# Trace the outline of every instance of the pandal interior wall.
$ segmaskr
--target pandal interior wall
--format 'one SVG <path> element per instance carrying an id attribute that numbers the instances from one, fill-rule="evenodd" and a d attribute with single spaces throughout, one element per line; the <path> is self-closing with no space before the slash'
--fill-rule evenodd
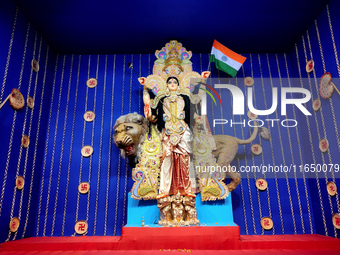
<path id="1" fill-rule="evenodd" d="M 35 232 L 35 222 L 40 182 L 44 144 L 46 135 L 47 121 L 49 107 L 47 107 L 51 98 L 51 86 L 53 70 L 54 55 L 44 41 L 11 1 L 1 1 L 0 6 L 0 67 L 2 75 L 2 80 L 0 96 L 0 102 L 4 101 L 14 88 L 18 88 L 26 100 L 29 95 L 35 99 L 34 109 L 28 109 L 26 102 L 24 108 L 17 111 L 13 110 L 8 102 L 0 109 L 0 131 L 1 135 L 0 142 L 0 181 L 1 185 L 0 206 L 0 242 L 11 239 L 19 239 L 26 236 L 33 236 Z M 13 234 L 9 231 L 9 222 L 14 216 L 20 218 L 19 231 Z M 23 176 L 25 180 L 24 188 L 20 191 L 15 188 L 15 181 L 17 176 Z M 21 139 L 23 135 L 28 135 L 30 139 L 29 147 L 24 149 L 21 145 Z M 31 67 L 31 62 L 34 58 L 40 62 L 40 70 L 36 74 Z"/>
<path id="2" fill-rule="evenodd" d="M 35 107 L 31 110 L 26 107 L 16 112 L 7 104 L 0 110 L 1 122 L 0 184 L 2 189 L 0 205 L 0 242 L 31 236 L 74 236 L 74 226 L 77 220 L 87 220 L 89 227 L 87 235 L 120 235 L 122 227 L 126 221 L 127 194 L 132 185 L 131 170 L 126 161 L 119 156 L 119 152 L 112 140 L 114 122 L 122 114 L 143 111 L 141 87 L 137 80 L 137 75 L 127 68 L 127 63 L 132 62 L 135 69 L 142 77 L 151 74 L 155 55 L 55 55 L 11 3 L 3 3 L 2 30 L 0 69 L 4 72 L 0 102 L 10 93 L 12 88 L 19 88 L 25 98 L 30 95 L 35 98 Z M 339 212 L 339 199 L 328 195 L 326 188 L 327 179 L 320 175 L 314 178 L 299 178 L 292 174 L 278 178 L 269 178 L 267 191 L 258 191 L 255 186 L 256 173 L 242 173 L 242 182 L 232 194 L 235 223 L 241 227 L 241 234 L 292 234 L 317 233 L 337 237 L 337 232 L 331 223 L 332 213 Z M 238 74 L 237 85 L 246 95 L 246 87 L 243 83 L 243 78 L 249 76 L 260 79 L 254 85 L 254 104 L 257 109 L 269 109 L 272 101 L 271 95 L 272 87 L 290 86 L 290 78 L 310 77 L 311 84 L 302 82 L 302 86 L 311 91 L 314 99 L 319 97 L 317 80 L 327 70 L 335 77 L 339 76 L 339 63 L 335 53 L 340 34 L 334 33 L 340 24 L 335 12 L 340 9 L 339 3 L 333 0 L 289 54 L 242 54 L 248 58 Z M 297 119 L 297 128 L 285 128 L 275 122 L 272 128 L 266 121 L 264 125 L 270 129 L 272 140 L 268 141 L 258 138 L 252 143 L 262 144 L 263 154 L 255 157 L 250 150 L 250 145 L 240 146 L 237 157 L 233 163 L 236 167 L 258 165 L 296 165 L 316 163 L 339 163 L 340 147 L 337 124 L 339 101 L 336 93 L 331 100 L 322 100 L 322 111 L 313 112 L 311 100 L 306 106 L 313 116 L 306 118 L 297 108 L 287 107 L 287 117 Z M 242 122 L 246 116 L 231 115 L 232 102 L 229 90 L 219 90 L 223 105 L 208 103 L 209 118 L 219 118 Z M 240 125 L 219 125 L 212 129 L 213 134 L 226 134 L 243 138 L 249 138 L 251 129 Z M 192 59 L 194 71 L 203 71 L 209 69 L 209 56 L 205 54 L 194 54 Z M 265 216 L 271 217 L 275 227 L 267 232 L 261 228 L 260 219 Z M 319 139 L 327 136 L 330 143 L 329 151 L 323 154 L 318 147 Z M 21 220 L 17 233 L 9 232 L 8 225 L 12 217 L 17 217 Z M 83 145 L 91 145 L 95 150 L 90 158 L 83 158 L 80 152 Z M 17 175 L 24 175 L 26 182 L 22 191 L 15 190 L 15 180 Z M 78 193 L 78 184 L 85 181 L 90 183 L 90 192 L 84 195 Z M 315 71 L 308 76 L 305 71 L 306 61 L 312 58 L 315 62 Z M 20 140 L 23 134 L 28 134 L 32 141 L 26 150 L 20 146 Z M 85 122 L 83 116 L 86 111 L 94 111 L 96 116 L 94 122 Z M 39 59 L 40 71 L 33 73 L 29 64 L 33 58 Z M 91 89 L 86 86 L 87 78 L 97 78 L 98 85 Z M 226 76 L 213 68 L 212 76 L 218 78 Z M 282 119 L 279 109 L 268 117 Z M 191 45 L 184 45 L 189 51 Z M 329 19 L 333 27 L 330 31 Z"/>

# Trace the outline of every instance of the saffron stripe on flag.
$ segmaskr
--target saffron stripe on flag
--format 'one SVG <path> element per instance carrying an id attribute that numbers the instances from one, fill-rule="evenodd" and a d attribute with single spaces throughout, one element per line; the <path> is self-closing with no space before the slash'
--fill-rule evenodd
<path id="1" fill-rule="evenodd" d="M 214 40 L 213 47 L 221 52 L 228 57 L 231 58 L 236 61 L 242 64 L 245 62 L 246 59 L 247 58 L 240 55 L 229 49 L 220 43 L 218 41 Z"/>

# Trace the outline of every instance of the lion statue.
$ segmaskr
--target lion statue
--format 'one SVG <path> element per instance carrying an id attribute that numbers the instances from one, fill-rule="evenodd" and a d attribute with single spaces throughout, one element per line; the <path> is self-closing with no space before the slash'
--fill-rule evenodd
<path id="1" fill-rule="evenodd" d="M 113 129 L 115 130 L 114 139 L 116 145 L 120 150 L 123 157 L 127 156 L 131 167 L 134 168 L 138 161 L 140 155 L 141 149 L 141 144 L 144 137 L 148 130 L 148 123 L 147 119 L 140 115 L 136 113 L 132 113 L 120 116 L 116 121 Z"/>
<path id="2" fill-rule="evenodd" d="M 137 163 L 140 156 L 141 144 L 145 135 L 148 131 L 148 120 L 141 115 L 136 113 L 129 113 L 131 114 L 124 115 L 118 118 L 114 126 L 114 140 L 117 146 L 121 151 L 121 155 L 128 157 L 131 167 L 134 168 Z M 236 155 L 238 150 L 238 145 L 250 144 L 256 137 L 259 132 L 262 137 L 267 140 L 270 135 L 268 130 L 259 127 L 255 124 L 253 132 L 250 138 L 245 140 L 227 135 L 213 135 L 216 145 L 216 150 L 212 151 L 217 163 L 221 168 L 228 169 L 230 164 Z M 240 182 L 240 174 L 237 172 L 230 171 L 225 173 L 226 177 L 230 178 L 231 182 L 227 186 L 230 191 L 234 191 Z"/>

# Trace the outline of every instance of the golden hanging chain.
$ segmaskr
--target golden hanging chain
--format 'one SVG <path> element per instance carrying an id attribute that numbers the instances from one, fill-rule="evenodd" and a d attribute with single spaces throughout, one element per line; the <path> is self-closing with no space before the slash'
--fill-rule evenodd
<path id="1" fill-rule="evenodd" d="M 100 184 L 101 164 L 102 151 L 103 139 L 103 128 L 104 124 L 105 108 L 106 85 L 107 67 L 107 61 L 108 57 L 106 54 L 105 58 L 104 77 L 103 91 L 102 106 L 101 126 L 100 140 L 99 151 L 98 171 L 97 178 L 96 197 L 95 210 L 93 234 L 94 235 L 96 234 L 97 222 L 98 210 L 99 192 Z"/>
<path id="2" fill-rule="evenodd" d="M 248 171 L 246 171 L 246 175 L 248 188 L 249 198 L 251 212 L 253 227 L 255 236 L 257 234 L 256 227 L 255 217 L 254 212 L 254 208 L 252 199 L 252 195 L 251 188 L 250 179 Z M 233 127 L 235 138 L 237 134 L 236 132 L 236 128 L 234 124 Z M 240 162 L 239 158 L 237 158 L 238 163 L 238 167 L 240 170 Z M 242 129 L 241 127 L 242 133 L 242 139 L 244 139 L 243 127 Z M 230 94 L 230 101 L 232 105 L 232 94 Z M 236 86 L 238 86 L 238 80 L 236 77 L 235 82 L 236 80 Z M 234 115 L 232 115 L 232 119 L 234 123 L 235 122 Z M 242 123 L 242 119 L 240 116 L 240 120 Z M 247 162 L 245 159 L 245 163 L 247 166 Z M 260 212 L 261 215 L 261 208 L 259 208 Z M 245 146 L 243 146 L 244 148 L 245 151 Z"/>
<path id="3" fill-rule="evenodd" d="M 303 234 L 305 233 L 305 228 L 303 219 L 303 215 L 301 203 L 300 193 L 298 187 L 299 187 L 297 179 L 297 176 L 295 171 L 293 171 L 294 173 L 294 178 L 298 203 L 300 215 L 301 222 Z M 287 129 L 288 139 L 289 145 L 292 161 L 292 165 L 296 166 L 295 165 L 295 161 L 294 157 L 293 148 L 291 140 L 290 128 L 288 126 Z M 281 89 L 283 86 L 282 81 L 280 68 L 279 66 L 279 62 L 277 54 L 275 54 L 279 77 L 280 85 Z M 296 119 L 295 110 L 293 106 L 293 109 L 294 119 Z M 288 178 L 286 172 L 286 180 L 288 186 L 289 184 Z M 291 98 L 293 98 L 292 93 L 290 93 Z M 289 80 L 289 76 L 287 76 L 288 82 Z M 282 149 L 282 154 L 284 155 L 283 151 Z M 293 209 L 293 205 L 291 203 L 291 205 Z M 284 57 L 286 61 L 285 54 L 284 56 Z M 298 145 L 299 147 L 300 145 L 300 144 Z M 290 87 L 290 82 L 289 85 Z M 300 151 L 300 146 L 299 148 Z"/>
<path id="4" fill-rule="evenodd" d="M 43 107 L 43 101 L 45 88 L 45 84 L 47 71 L 48 56 L 49 50 L 49 46 L 47 46 L 46 53 L 45 64 L 43 81 L 42 86 L 41 96 L 40 103 L 38 119 L 37 126 L 37 130 L 36 134 L 34 152 L 32 168 L 32 173 L 30 183 L 30 188 L 29 192 L 27 208 L 26 213 L 26 217 L 23 231 L 22 236 L 22 240 L 25 236 L 26 231 L 28 223 L 30 208 L 32 196 L 33 184 L 35 169 L 35 165 L 37 157 L 37 150 L 40 132 L 40 126 L 42 113 Z"/>
<path id="5" fill-rule="evenodd" d="M 80 65 L 81 61 L 81 55 L 79 55 L 78 62 L 77 76 L 75 94 L 74 109 L 73 113 L 72 126 L 71 138 L 69 150 L 70 151 L 69 156 L 68 166 L 66 182 L 64 207 L 63 214 L 62 228 L 61 235 L 62 236 L 64 236 L 66 217 L 67 207 L 68 203 L 68 199 L 69 185 L 70 179 L 71 163 L 73 148 L 74 136 L 75 122 L 76 118 L 78 94 L 79 84 Z"/>
<path id="6" fill-rule="evenodd" d="M 64 55 L 63 61 L 61 78 L 59 94 L 57 110 L 55 128 L 53 143 L 51 159 L 51 163 L 49 181 L 47 195 L 46 201 L 47 200 L 45 211 L 45 215 L 43 232 L 43 236 L 47 235 L 46 234 L 46 231 L 47 225 L 50 197 L 53 173 L 54 166 L 55 148 L 56 148 L 57 136 L 58 127 L 59 119 L 60 107 L 62 99 L 63 84 L 65 67 L 66 55 Z"/>
<path id="7" fill-rule="evenodd" d="M 276 172 L 274 171 L 275 186 L 276 188 L 277 196 L 279 211 L 280 218 L 281 224 L 282 233 L 284 234 L 284 229 L 282 213 L 280 195 L 278 186 L 278 182 Z M 265 93 L 263 75 L 261 61 L 260 55 L 258 53 L 258 58 L 260 70 L 263 97 L 265 98 Z M 273 164 L 274 168 L 276 164 L 275 163 L 274 151 L 272 141 L 272 139 L 270 139 L 271 153 Z M 264 99 L 265 109 L 268 109 L 266 102 Z M 268 124 L 269 126 L 269 123 Z"/>
<path id="8" fill-rule="evenodd" d="M 2 102 L 2 100 L 6 83 L 7 79 L 8 72 L 11 56 L 12 49 L 13 45 L 14 37 L 16 26 L 17 19 L 18 13 L 18 7 L 16 7 L 16 8 L 13 25 L 11 35 L 7 57 L 6 62 L 5 69 L 2 86 L 0 96 L 0 102 Z M 2 199 L 0 204 L 1 205 L 2 203 Z M 1 209 L 0 212 L 1 214 Z"/>
<path id="9" fill-rule="evenodd" d="M 308 196 L 309 198 L 307 187 L 305 175 L 304 171 L 302 171 L 303 180 L 305 192 L 306 201 L 309 219 L 310 227 L 311 234 L 313 234 L 313 228 L 311 216 L 310 206 Z M 286 55 L 284 52 L 284 57 L 287 75 L 289 86 L 289 87 L 293 87 L 291 85 L 290 75 L 288 67 L 288 63 L 287 60 Z M 300 139 L 297 139 L 300 160 L 300 164 L 303 165 L 303 159 L 302 155 Z M 300 214 L 303 228 L 303 233 L 304 235 L 305 231 L 303 220 L 303 216 L 304 215 Z M 292 152 L 292 146 L 291 142 L 290 133 L 289 134 L 289 141 L 291 152 Z M 299 137 L 299 130 L 297 126 L 295 127 L 296 131 L 296 136 Z M 298 188 L 298 184 L 296 180 L 296 174 L 294 171 L 295 182 L 297 190 Z M 293 116 L 295 120 L 296 118 L 296 114 L 294 106 L 293 108 Z M 299 199 L 299 209 L 301 206 L 300 197 Z M 291 153 L 293 159 L 294 158 L 293 153 L 292 154 Z M 295 165 L 294 161 L 292 165 Z M 301 213 L 301 208 L 299 212 Z M 292 98 L 292 94 L 291 92 L 291 96 Z M 297 192 L 298 194 L 298 189 Z"/>
<path id="10" fill-rule="evenodd" d="M 110 125 L 110 138 L 109 145 L 108 164 L 107 176 L 106 191 L 105 209 L 104 224 L 104 236 L 106 236 L 107 230 L 108 209 L 109 201 L 109 197 L 110 179 L 111 161 L 111 157 L 113 137 L 113 118 L 114 100 L 115 80 L 115 71 L 116 59 L 116 55 L 114 55 L 113 68 L 112 86 L 111 105 L 111 109 L 110 114 L 111 112 Z"/>
<path id="11" fill-rule="evenodd" d="M 56 214 L 57 210 L 57 206 L 59 191 L 60 184 L 60 180 L 62 168 L 62 162 L 65 144 L 65 139 L 67 122 L 68 110 L 70 98 L 71 81 L 72 77 L 72 76 L 74 56 L 72 53 L 71 59 L 71 63 L 68 88 L 66 103 L 66 106 L 64 115 L 64 125 L 63 129 L 61 145 L 61 149 L 59 161 L 59 168 L 57 180 L 56 194 L 55 197 L 54 208 L 52 224 L 51 236 L 53 236 L 54 232 Z"/>
<path id="12" fill-rule="evenodd" d="M 323 204 L 323 200 L 322 200 L 320 184 L 318 174 L 316 170 L 315 175 L 316 173 L 316 179 L 319 197 L 322 214 L 325 231 L 326 236 L 328 236 L 328 232 L 325 218 L 325 214 Z M 310 143 L 312 152 L 313 162 L 316 163 L 314 148 L 311 132 L 309 120 L 307 116 L 306 115 L 306 119 L 308 128 Z M 296 54 L 297 56 L 299 73 L 300 77 L 301 87 L 303 87 L 302 74 L 301 76 L 300 62 L 298 56 L 298 50 L 296 45 Z M 314 111 L 314 120 L 315 120 L 318 137 L 320 140 L 319 124 L 317 120 L 316 114 Z M 302 39 L 305 59 L 306 63 L 308 60 L 304 37 L 302 37 Z M 312 89 L 310 74 L 307 74 L 310 91 L 314 91 Z M 311 99 L 314 100 L 313 95 L 313 93 L 311 93 Z M 308 34 L 308 31 L 305 33 Z"/>
<path id="13" fill-rule="evenodd" d="M 21 69 L 19 79 L 19 87 L 21 87 L 22 82 L 22 78 L 24 69 L 26 56 L 28 40 L 30 28 L 30 22 L 27 27 L 26 34 L 24 48 L 22 60 Z M 17 190 L 15 186 L 14 185 L 13 192 L 11 208 L 10 219 L 12 219 L 13 218 L 15 203 L 16 194 Z M 17 168 L 16 172 L 15 179 L 19 176 L 21 159 L 23 147 L 21 146 L 20 146 L 18 159 L 17 164 Z M 26 107 L 24 119 L 23 123 L 22 136 L 25 134 L 26 125 L 28 112 L 28 110 Z M 31 87 L 32 75 L 33 70 L 31 68 L 31 74 L 29 82 L 28 93 L 29 95 Z M 35 41 L 34 45 L 33 56 L 35 56 L 36 44 L 37 38 L 37 34 L 35 34 Z M 9 241 L 12 233 L 9 229 L 7 240 L 5 241 Z M 22 191 L 21 189 L 21 195 L 22 193 L 23 189 Z"/>
<path id="14" fill-rule="evenodd" d="M 121 158 L 119 153 L 118 158 L 118 166 L 117 181 L 116 192 L 116 196 L 115 215 L 114 231 L 113 235 L 116 235 L 117 225 L 118 212 L 119 196 L 119 192 L 121 168 Z M 124 55 L 123 63 L 123 67 L 122 84 L 122 102 L 121 111 L 121 115 L 123 115 L 124 97 L 124 93 L 125 75 L 125 70 L 126 56 Z M 150 54 L 149 56 L 149 64 L 150 62 Z"/>
<path id="15" fill-rule="evenodd" d="M 326 72 L 326 69 L 324 56 L 321 41 L 320 35 L 317 22 L 315 19 L 315 25 L 316 29 L 319 48 L 322 61 L 323 69 L 324 72 Z M 339 138 L 337 124 L 335 117 L 335 115 L 333 105 L 331 97 L 330 100 L 329 98 L 330 103 L 335 131 L 337 137 L 337 141 L 339 144 Z M 326 127 L 324 119 L 323 110 L 322 106 L 319 111 L 321 116 L 322 125 L 324 133 L 324 136 L 327 140 L 327 134 Z M 338 213 L 340 211 L 340 207 L 338 194 L 335 195 L 336 199 Z M 307 32 L 307 36 L 310 52 L 312 57 L 312 52 L 310 40 L 308 30 Z M 331 151 L 329 147 L 327 152 L 329 159 L 329 163 L 332 164 L 332 163 Z M 331 211 L 334 212 L 333 210 L 333 206 L 332 204 L 330 195 L 328 195 L 329 200 L 331 207 Z M 319 95 L 319 91 L 318 86 L 316 79 L 313 80 L 315 80 L 315 84 L 318 95 Z M 334 171 L 332 171 L 332 179 L 335 184 L 335 180 Z M 328 181 L 327 173 L 325 173 L 325 178 L 326 186 Z M 316 78 L 316 72 L 314 69 L 314 74 Z M 337 232 L 335 229 L 335 236 L 337 236 Z M 322 152 L 322 156 L 324 160 L 324 156 Z"/>
<path id="16" fill-rule="evenodd" d="M 272 218 L 271 210 L 270 205 L 269 188 L 268 186 L 266 190 L 268 205 L 269 217 Z M 262 217 L 262 212 L 261 208 L 262 208 L 259 190 L 257 188 L 257 195 L 259 207 L 260 220 Z M 251 53 L 249 57 L 250 61 L 251 71 L 251 75 L 252 79 L 254 77 L 253 70 L 252 56 Z M 251 153 L 252 159 L 252 164 L 255 165 L 255 158 L 253 153 Z M 261 153 L 262 164 L 264 165 L 264 155 L 265 154 Z M 257 107 L 256 98 L 254 95 L 254 105 L 256 109 Z M 254 171 L 254 180 L 256 183 L 257 176 L 256 178 L 256 174 Z M 243 78 L 245 78 L 245 74 L 243 66 L 242 68 L 243 74 Z M 245 94 L 247 98 L 247 90 L 245 85 L 244 83 L 245 89 Z M 262 141 L 263 140 L 259 139 L 259 143 L 262 147 Z M 275 229 L 273 225 L 272 232 L 273 230 L 273 234 L 275 233 Z M 261 234 L 264 235 L 264 230 L 262 227 L 262 231 Z M 263 173 L 264 178 L 266 179 L 266 175 L 267 174 Z M 253 89 L 255 96 L 255 86 Z M 251 135 L 251 130 L 249 130 L 249 134 Z M 244 147 L 244 154 L 245 152 L 245 145 Z"/>
<path id="17" fill-rule="evenodd" d="M 79 185 L 82 181 L 83 160 L 83 156 L 81 154 L 80 159 L 80 166 L 78 183 Z M 77 197 L 76 214 L 75 221 L 77 222 L 79 218 L 78 217 L 79 212 L 80 194 L 81 193 L 77 192 Z M 90 87 L 86 86 L 85 107 L 84 112 L 86 112 L 87 111 L 88 97 L 89 92 L 89 88 Z M 83 125 L 82 143 L 82 147 L 84 147 L 85 143 L 84 144 L 85 139 L 86 123 L 85 119 Z M 88 64 L 87 81 L 90 77 L 91 57 L 91 55 L 89 55 Z M 74 234 L 75 235 L 76 235 L 75 231 Z"/>
<path id="18" fill-rule="evenodd" d="M 90 200 L 91 188 L 90 188 L 87 194 L 87 200 L 86 219 L 87 224 L 89 220 L 89 216 Z M 93 158 L 91 155 L 89 165 L 88 180 L 89 186 L 91 182 L 92 166 Z M 94 138 L 95 122 L 95 118 L 92 122 L 91 144 L 92 149 L 94 145 Z M 94 100 L 93 107 L 93 113 L 94 111 L 95 113 L 96 107 L 97 87 L 97 85 L 94 89 L 94 97 L 93 102 Z M 99 66 L 99 57 L 100 55 L 98 53 L 97 57 L 96 76 L 96 80 L 98 80 Z M 88 233 L 86 232 L 82 235 L 86 235 Z"/>

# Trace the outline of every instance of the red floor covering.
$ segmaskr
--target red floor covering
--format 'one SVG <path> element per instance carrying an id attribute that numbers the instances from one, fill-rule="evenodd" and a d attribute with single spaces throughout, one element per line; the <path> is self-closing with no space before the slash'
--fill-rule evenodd
<path id="1" fill-rule="evenodd" d="M 112 254 L 170 254 L 188 254 L 190 253 L 199 255 L 204 254 L 226 254 L 230 255 L 237 254 L 247 255 L 260 254 L 269 255 L 290 254 L 295 255 L 299 254 L 324 255 L 340 254 L 340 240 L 333 238 L 314 234 L 296 235 L 273 235 L 239 236 L 239 227 L 197 227 L 165 228 L 128 228 L 124 227 L 122 232 L 122 236 L 88 236 L 66 237 L 35 237 L 3 243 L 0 246 L 0 255 L 12 254 L 18 255 L 25 254 L 29 255 L 38 254 L 68 254 L 72 255 L 91 254 L 101 254 L 105 255 Z"/>

